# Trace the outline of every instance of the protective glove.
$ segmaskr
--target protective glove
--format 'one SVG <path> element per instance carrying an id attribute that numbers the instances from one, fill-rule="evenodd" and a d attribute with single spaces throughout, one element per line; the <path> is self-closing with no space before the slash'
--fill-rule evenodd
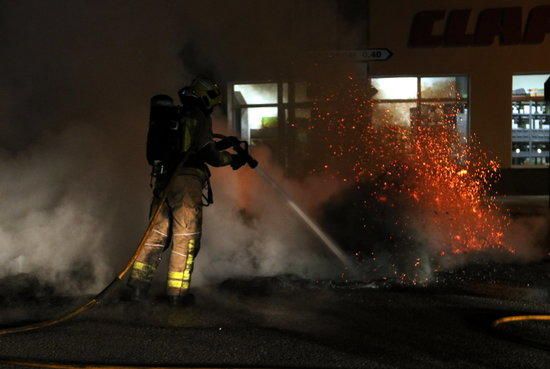
<path id="1" fill-rule="evenodd" d="M 235 146 L 239 146 L 241 142 L 237 137 L 233 136 L 229 136 L 225 139 L 227 139 L 229 145 L 230 143 L 231 147 Z"/>
<path id="2" fill-rule="evenodd" d="M 231 159 L 232 159 L 230 164 L 233 170 L 236 170 L 246 164 L 246 161 L 241 155 L 233 154 L 231 155 Z"/>
<path id="3" fill-rule="evenodd" d="M 215 143 L 216 147 L 217 150 L 222 151 L 220 150 L 225 150 L 232 147 L 240 145 L 240 141 L 237 137 L 233 136 L 227 136 L 220 140 Z"/>

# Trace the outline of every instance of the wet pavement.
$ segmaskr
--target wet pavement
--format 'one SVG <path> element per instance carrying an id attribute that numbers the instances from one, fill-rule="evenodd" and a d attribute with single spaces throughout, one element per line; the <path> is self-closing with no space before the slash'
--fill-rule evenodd
<path id="1" fill-rule="evenodd" d="M 538 283 L 511 283 L 507 280 L 474 282 L 462 278 L 452 286 L 449 282 L 418 288 L 392 286 L 385 283 L 352 283 L 324 281 L 310 281 L 291 276 L 229 280 L 213 287 L 197 289 L 197 303 L 191 307 L 172 307 L 157 299 L 145 305 L 121 301 L 114 297 L 94 310 L 65 324 L 39 331 L 0 337 L 0 358 L 6 358 L 68 363 L 169 366 L 233 367 L 334 368 L 547 368 L 550 361 L 550 322 L 515 323 L 495 329 L 491 328 L 491 322 L 498 317 L 518 313 L 550 313 L 549 281 L 538 278 Z M 15 301 L 5 302 L 0 309 L 0 324 L 7 325 L 33 317 L 50 316 L 84 299 L 40 298 L 25 304 Z M 550 261 L 530 266 L 516 266 L 520 271 L 550 272 Z"/>

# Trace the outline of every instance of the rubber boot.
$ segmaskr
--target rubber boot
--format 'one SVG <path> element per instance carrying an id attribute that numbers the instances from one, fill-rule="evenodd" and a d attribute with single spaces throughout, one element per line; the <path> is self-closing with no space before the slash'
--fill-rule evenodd
<path id="1" fill-rule="evenodd" d="M 193 294 L 189 293 L 186 294 L 181 296 L 168 296 L 168 300 L 171 306 L 191 306 L 195 303 L 195 298 Z"/>
<path id="2" fill-rule="evenodd" d="M 141 285 L 139 286 L 132 286 L 132 291 L 130 296 L 130 300 L 134 302 L 143 302 L 148 300 L 149 290 L 149 286 L 147 285 Z"/>

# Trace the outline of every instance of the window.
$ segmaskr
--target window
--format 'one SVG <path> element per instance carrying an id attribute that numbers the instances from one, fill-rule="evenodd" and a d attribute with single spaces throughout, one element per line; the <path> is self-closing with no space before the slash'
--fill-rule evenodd
<path id="1" fill-rule="evenodd" d="M 253 144 L 265 143 L 269 145 L 269 143 L 277 138 L 278 116 L 278 88 L 277 83 L 256 83 L 252 84 L 235 84 L 233 87 L 233 100 L 234 108 L 237 114 L 236 119 L 241 135 L 244 139 L 248 140 Z"/>
<path id="2" fill-rule="evenodd" d="M 418 85 L 416 77 L 393 77 L 389 78 L 373 78 L 371 81 L 372 85 L 379 91 L 375 96 L 376 99 L 385 100 L 416 100 L 418 93 Z"/>
<path id="3" fill-rule="evenodd" d="M 240 133 L 241 137 L 246 140 L 252 145 L 263 145 L 268 147 L 275 156 L 288 171 L 301 171 L 297 166 L 303 161 L 291 161 L 287 158 L 297 156 L 301 158 L 305 156 L 306 147 L 309 141 L 302 127 L 306 127 L 311 115 L 311 101 L 309 84 L 304 82 L 255 82 L 253 83 L 236 83 L 231 86 L 230 94 L 231 120 L 232 128 Z"/>
<path id="4" fill-rule="evenodd" d="M 456 125 L 462 136 L 467 137 L 468 131 L 468 76 L 448 76 L 426 77 L 409 76 L 407 77 L 388 77 L 372 78 L 371 83 L 378 91 L 374 97 L 375 101 L 373 112 L 373 124 L 381 122 L 398 124 L 408 126 L 412 124 L 435 124 L 449 120 Z"/>
<path id="5" fill-rule="evenodd" d="M 545 101 L 544 92 L 545 83 L 550 83 L 550 74 L 539 74 L 535 75 L 514 75 L 512 81 L 512 166 L 538 166 L 545 167 L 549 166 L 550 140 L 550 114 L 548 102 Z"/>

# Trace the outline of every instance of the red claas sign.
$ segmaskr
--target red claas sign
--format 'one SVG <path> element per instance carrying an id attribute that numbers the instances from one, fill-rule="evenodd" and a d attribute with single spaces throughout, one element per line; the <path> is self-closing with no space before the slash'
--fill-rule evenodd
<path id="1" fill-rule="evenodd" d="M 461 46 L 490 46 L 498 36 L 501 45 L 538 44 L 543 42 L 546 34 L 550 32 L 550 5 L 545 5 L 532 8 L 528 15 L 525 27 L 522 26 L 522 7 L 491 8 L 483 10 L 479 13 L 474 34 L 465 33 L 472 9 L 460 9 L 448 11 L 440 10 L 423 11 L 415 15 L 412 24 L 409 41 L 410 47 Z M 434 24 L 444 19 L 447 14 L 443 35 L 437 35 L 433 33 Z"/>

